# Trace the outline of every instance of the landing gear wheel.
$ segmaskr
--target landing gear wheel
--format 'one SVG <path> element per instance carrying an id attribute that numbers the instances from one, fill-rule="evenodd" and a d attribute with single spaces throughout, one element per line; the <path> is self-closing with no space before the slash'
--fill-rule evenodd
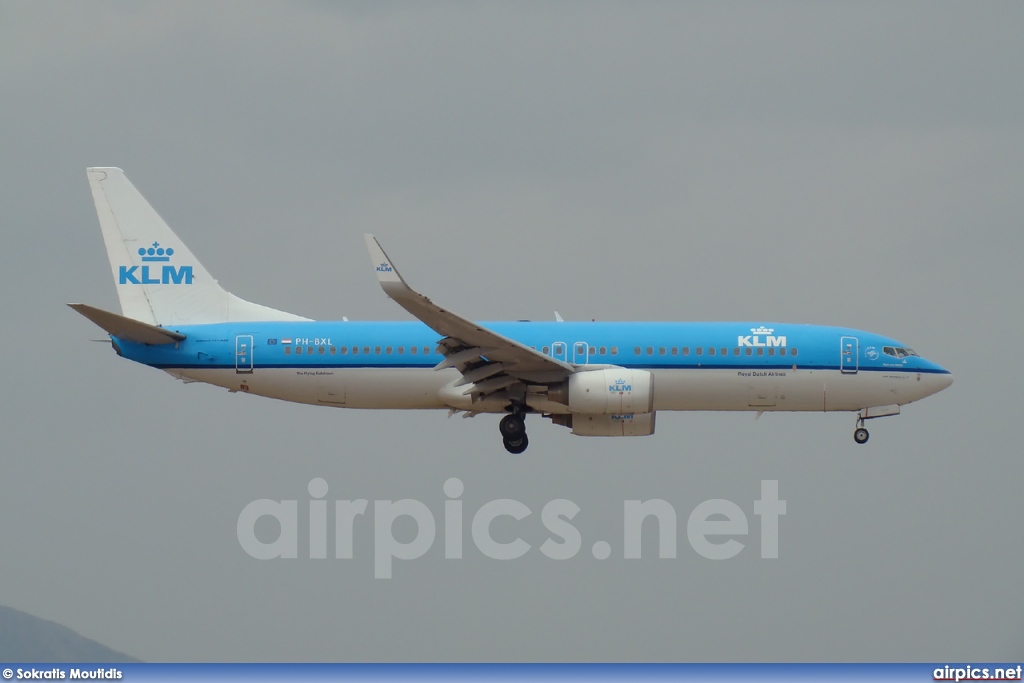
<path id="1" fill-rule="evenodd" d="M 506 449 L 509 453 L 517 455 L 523 453 L 527 449 L 529 442 L 527 435 L 524 432 L 521 436 L 514 438 L 503 438 L 503 443 Z"/>
<path id="2" fill-rule="evenodd" d="M 869 433 L 867 429 L 863 427 L 858 427 L 854 433 L 854 438 L 857 444 L 864 444 L 868 441 L 869 437 Z"/>
<path id="3" fill-rule="evenodd" d="M 502 418 L 499 424 L 499 430 L 502 436 L 507 440 L 518 440 L 521 436 L 525 437 L 525 422 L 521 416 L 517 414 L 509 414 Z"/>

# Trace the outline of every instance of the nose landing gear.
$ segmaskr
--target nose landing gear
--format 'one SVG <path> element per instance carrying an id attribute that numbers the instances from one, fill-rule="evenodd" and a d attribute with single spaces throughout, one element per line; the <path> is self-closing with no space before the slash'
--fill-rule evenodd
<path id="1" fill-rule="evenodd" d="M 869 438 L 869 433 L 865 426 L 865 420 L 897 415 L 900 415 L 900 405 L 896 404 L 870 407 L 859 410 L 854 434 L 854 438 L 857 444 L 865 444 Z"/>
<path id="2" fill-rule="evenodd" d="M 863 427 L 863 420 L 858 420 L 858 425 L 854 433 L 854 438 L 857 444 L 865 444 L 868 440 L 870 435 L 867 429 Z"/>
<path id="3" fill-rule="evenodd" d="M 502 436 L 505 449 L 510 453 L 515 454 L 521 454 L 527 449 L 529 442 L 525 429 L 525 414 L 520 410 L 514 408 L 511 413 L 502 418 L 499 424 L 499 430 Z"/>

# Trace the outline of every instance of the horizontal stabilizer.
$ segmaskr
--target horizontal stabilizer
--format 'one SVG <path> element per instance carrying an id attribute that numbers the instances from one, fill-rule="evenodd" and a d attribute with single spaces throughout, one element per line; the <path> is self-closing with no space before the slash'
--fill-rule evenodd
<path id="1" fill-rule="evenodd" d="M 110 334 L 118 338 L 139 343 L 155 345 L 173 344 L 187 338 L 184 334 L 168 330 L 117 314 L 83 304 L 72 303 L 67 305 L 88 319 Z"/>

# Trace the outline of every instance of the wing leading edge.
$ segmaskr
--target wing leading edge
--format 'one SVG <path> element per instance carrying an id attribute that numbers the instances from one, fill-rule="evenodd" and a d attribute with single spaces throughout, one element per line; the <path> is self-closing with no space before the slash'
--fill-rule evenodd
<path id="1" fill-rule="evenodd" d="M 434 369 L 457 368 L 463 377 L 455 386 L 468 385 L 463 393 L 476 399 L 513 387 L 517 384 L 556 382 L 575 372 L 574 366 L 546 355 L 445 309 L 411 288 L 400 274 L 377 240 L 367 233 L 365 241 L 381 287 L 390 298 L 443 337 L 439 343 L 439 349 L 446 358 Z"/>

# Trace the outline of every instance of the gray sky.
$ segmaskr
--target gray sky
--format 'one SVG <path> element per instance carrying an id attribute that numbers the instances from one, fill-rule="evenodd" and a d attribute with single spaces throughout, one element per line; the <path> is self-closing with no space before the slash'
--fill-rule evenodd
<path id="1" fill-rule="evenodd" d="M 960 3 L 64 3 L 4 2 L 0 14 L 0 201 L 4 209 L 0 286 L 7 336 L 0 421 L 5 444 L 0 489 L 0 603 L 28 611 L 145 660 L 967 660 L 1024 658 L 1024 604 L 1019 586 L 1024 479 L 1013 349 L 1024 333 L 1020 311 L 1024 167 L 1023 6 L 1018 2 Z M 870 444 L 854 445 L 852 415 L 660 413 L 654 437 L 586 440 L 536 418 L 529 421 L 532 448 L 521 458 L 503 452 L 494 417 L 446 420 L 444 413 L 355 412 L 281 403 L 180 381 L 115 357 L 96 329 L 63 305 L 74 300 L 116 310 L 116 299 L 84 171 L 90 165 L 119 165 L 223 285 L 245 298 L 314 318 L 408 319 L 375 284 L 360 234 L 374 231 L 412 284 L 454 310 L 476 319 L 566 319 L 753 320 L 840 324 L 894 336 L 956 373 L 953 388 L 873 425 Z M 257 561 L 241 551 L 234 528 L 241 509 L 258 498 L 308 501 L 307 482 L 324 477 L 331 499 L 419 499 L 441 520 L 446 478 L 465 482 L 466 558 L 445 561 L 440 538 L 421 560 L 396 563 L 393 580 L 373 580 L 372 516 L 361 520 L 352 560 Z M 706 561 L 687 544 L 685 520 L 696 504 L 715 497 L 737 502 L 752 521 L 748 547 L 732 561 Z M 622 560 L 622 501 L 653 498 L 669 500 L 680 517 L 678 558 L 658 560 L 652 526 L 640 561 Z M 523 522 L 496 522 L 495 537 L 521 537 L 535 547 L 522 559 L 500 563 L 473 550 L 468 515 L 494 498 L 516 498 L 534 510 Z M 584 550 L 564 563 L 543 557 L 540 509 L 555 497 L 575 501 Z M 760 560 L 753 505 L 763 479 L 776 479 L 789 511 L 780 524 L 780 559 Z M 611 559 L 597 561 L 588 550 L 599 539 L 612 544 Z"/>

